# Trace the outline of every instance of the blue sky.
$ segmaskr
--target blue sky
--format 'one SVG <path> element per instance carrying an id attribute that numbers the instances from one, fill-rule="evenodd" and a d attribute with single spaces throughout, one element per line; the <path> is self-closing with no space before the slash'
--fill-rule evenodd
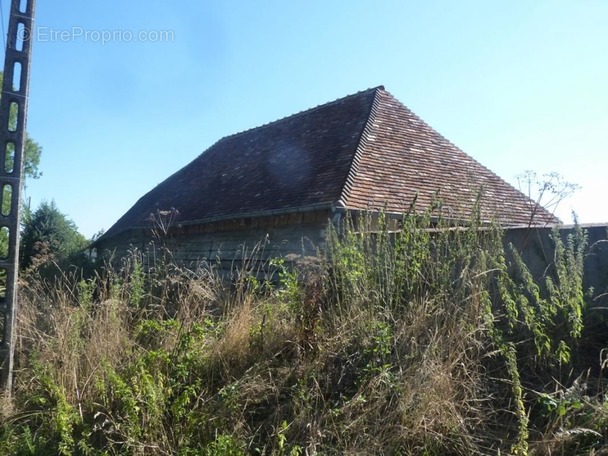
<path id="1" fill-rule="evenodd" d="M 223 136 L 248 129 L 367 88 L 381 85 L 447 138 L 509 182 L 516 184 L 515 176 L 530 168 L 540 174 L 554 171 L 583 188 L 559 207 L 557 214 L 568 222 L 573 208 L 582 222 L 608 222 L 608 205 L 605 198 L 608 162 L 608 1 L 515 0 L 507 2 L 481 0 L 377 1 L 193 1 L 42 0 L 38 1 L 31 78 L 28 131 L 44 147 L 39 181 L 29 181 L 26 192 L 34 209 L 42 200 L 54 200 L 87 237 L 112 225 L 143 194 L 190 161 Z M 7 20 L 9 1 L 1 2 Z"/>

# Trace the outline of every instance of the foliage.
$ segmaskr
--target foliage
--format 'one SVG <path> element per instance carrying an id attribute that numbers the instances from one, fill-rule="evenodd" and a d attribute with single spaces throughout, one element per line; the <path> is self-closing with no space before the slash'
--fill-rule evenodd
<path id="1" fill-rule="evenodd" d="M 528 196 L 530 208 L 530 224 L 534 224 L 534 219 L 540 209 L 545 208 L 553 214 L 557 211 L 558 206 L 567 198 L 580 189 L 579 185 L 565 180 L 564 177 L 555 172 L 547 173 L 539 177 L 535 171 L 527 170 L 516 177 L 517 179 L 519 190 Z"/>
<path id="2" fill-rule="evenodd" d="M 87 239 L 78 232 L 76 226 L 67 216 L 60 212 L 55 203 L 42 202 L 33 214 L 25 220 L 21 240 L 21 265 L 23 269 L 29 267 L 40 261 L 50 263 L 54 262 L 65 267 L 75 263 L 79 265 L 83 263 L 82 252 L 87 245 Z"/>
<path id="3" fill-rule="evenodd" d="M 477 218 L 457 226 L 441 219 L 439 202 L 434 210 L 421 215 L 405 214 L 398 231 L 389 216 L 355 215 L 330 233 L 325 257 L 317 259 L 273 259 L 267 266 L 268 282 L 250 271 L 238 271 L 236 283 L 228 284 L 207 264 L 191 270 L 153 259 L 171 256 L 135 250 L 116 267 L 106 265 L 89 281 L 74 273 L 64 273 L 52 284 L 30 269 L 24 280 L 14 399 L 1 413 L 0 454 L 242 455 L 358 454 L 453 455 L 498 454 L 588 454 L 608 449 L 608 409 L 603 388 L 591 389 L 590 365 L 577 366 L 572 362 L 583 333 L 586 295 L 582 291 L 582 264 L 586 243 L 584 231 L 576 229 L 568 239 L 553 233 L 555 259 L 544 280 L 533 276 L 517 250 L 503 247 L 502 231 L 493 226 L 482 226 Z"/>
<path id="4" fill-rule="evenodd" d="M 25 182 L 28 179 L 38 179 L 42 174 L 39 170 L 40 160 L 43 148 L 26 133 L 25 140 L 23 162 L 23 177 Z M 7 146 L 3 165 L 5 171 L 12 172 L 14 165 L 14 152 Z M 7 190 L 2 192 L 1 203 L 3 214 L 9 214 L 11 209 L 11 192 Z M 8 253 L 8 232 L 5 230 L 0 230 L 0 255 L 5 258 Z M 8 123 L 12 124 L 16 123 L 17 114 L 16 110 L 11 110 Z M 3 73 L 0 71 L 0 87 L 2 86 L 3 78 Z"/>
<path id="5" fill-rule="evenodd" d="M 38 179 L 42 174 L 39 169 L 42 147 L 26 133 L 26 137 L 24 151 L 23 169 L 25 178 Z M 13 156 L 7 156 L 6 158 L 5 169 L 13 169 Z M 11 111 L 10 116 L 9 123 L 13 124 L 16 120 L 17 111 Z M 0 71 L 0 86 L 2 86 L 3 80 L 3 73 Z"/>

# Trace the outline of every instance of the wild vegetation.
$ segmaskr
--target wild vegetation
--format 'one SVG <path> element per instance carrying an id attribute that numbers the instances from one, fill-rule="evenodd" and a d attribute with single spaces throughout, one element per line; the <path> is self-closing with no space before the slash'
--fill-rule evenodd
<path id="1" fill-rule="evenodd" d="M 85 267 L 86 259 L 83 254 L 89 243 L 85 237 L 79 233 L 73 221 L 59 210 L 54 201 L 49 202 L 43 201 L 33 213 L 28 210 L 22 220 L 22 231 L 20 241 L 20 258 L 19 264 L 22 269 L 28 269 L 34 265 L 38 273 L 45 271 L 45 278 L 53 277 L 60 269 L 67 269 L 71 267 Z"/>
<path id="2" fill-rule="evenodd" d="M 460 227 L 435 220 L 429 211 L 424 217 L 405 216 L 399 231 L 391 231 L 384 217 L 347 223 L 339 233 L 331 231 L 325 253 L 321 258 L 275 259 L 263 270 L 252 270 L 247 260 L 226 280 L 208 263 L 189 269 L 172 264 L 170 252 L 161 250 L 145 255 L 136 250 L 117 267 L 104 266 L 88 279 L 76 271 L 65 271 L 49 280 L 34 263 L 22 279 L 14 398 L 4 401 L 1 418 L 0 453 L 26 455 L 145 455 L 336 454 L 482 455 L 491 454 L 541 455 L 608 454 L 608 405 L 604 400 L 602 336 L 586 331 L 586 320 L 593 317 L 582 282 L 586 237 L 580 228 L 565 241 L 555 231 L 555 262 L 542 279 L 533 277 L 516 250 L 503 247 L 502 233 L 497 227 L 482 227 L 476 219 Z"/>

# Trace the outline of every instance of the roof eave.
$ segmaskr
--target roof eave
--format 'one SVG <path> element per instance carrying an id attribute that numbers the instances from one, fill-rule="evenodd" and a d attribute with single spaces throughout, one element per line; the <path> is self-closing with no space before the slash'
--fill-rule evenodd
<path id="1" fill-rule="evenodd" d="M 263 217 L 312 212 L 320 210 L 329 210 L 333 212 L 340 209 L 340 203 L 330 202 L 318 203 L 292 208 L 266 210 L 251 212 L 245 212 L 220 216 L 210 217 L 199 219 L 189 220 L 181 222 L 178 221 L 174 224 L 179 227 L 200 225 L 225 221 L 244 218 L 258 218 Z M 91 245 L 95 247 L 100 243 L 119 235 L 125 232 L 133 230 L 142 230 L 151 229 L 152 223 L 142 225 L 131 225 L 116 231 L 107 237 L 102 236 Z"/>

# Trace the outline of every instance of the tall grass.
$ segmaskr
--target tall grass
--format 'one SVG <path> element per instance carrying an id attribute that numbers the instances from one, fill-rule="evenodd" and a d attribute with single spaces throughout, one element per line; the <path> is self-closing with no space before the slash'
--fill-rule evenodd
<path id="1" fill-rule="evenodd" d="M 572 360 L 583 331 L 585 297 L 582 288 L 582 264 L 586 238 L 581 230 L 565 241 L 555 234 L 556 260 L 543 282 L 532 276 L 516 250 L 504 248 L 499 228 L 482 226 L 476 219 L 458 227 L 429 214 L 403 217 L 398 231 L 386 216 L 363 216 L 329 232 L 326 254 L 319 258 L 275 259 L 266 267 L 268 281 L 244 267 L 229 284 L 209 265 L 190 270 L 171 263 L 169 252 L 143 255 L 136 250 L 117 267 L 105 267 L 85 281 L 75 273 L 64 273 L 51 282 L 31 270 L 22 285 L 14 401 L 2 404 L 1 454 L 124 454 L 128 455 L 353 454 L 469 455 L 480 454 L 587 454 L 606 450 L 608 408 L 603 405 L 603 384 L 585 374 L 587 366 L 575 366 Z"/>

